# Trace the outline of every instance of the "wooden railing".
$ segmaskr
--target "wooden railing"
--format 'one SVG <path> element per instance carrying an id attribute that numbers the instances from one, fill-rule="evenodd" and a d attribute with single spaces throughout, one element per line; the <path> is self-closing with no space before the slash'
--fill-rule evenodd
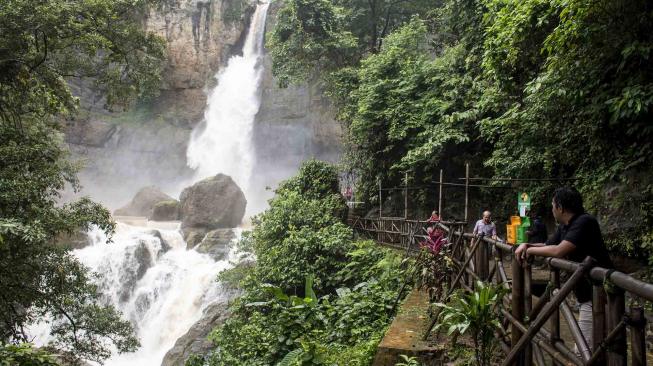
<path id="1" fill-rule="evenodd" d="M 450 244 L 447 250 L 456 268 L 449 281 L 449 291 L 444 300 L 456 289 L 472 291 L 476 280 L 496 283 L 510 291 L 498 308 L 502 325 L 498 337 L 506 356 L 501 365 L 600 365 L 619 366 L 623 365 L 642 366 L 647 364 L 646 327 L 643 304 L 653 302 L 653 284 L 641 281 L 621 272 L 596 266 L 595 259 L 588 257 L 581 263 L 555 258 L 544 258 L 545 273 L 549 277 L 545 292 L 538 297 L 533 295 L 533 267 L 529 264 L 520 266 L 513 254 L 513 246 L 485 237 L 475 237 L 470 233 L 464 233 L 464 223 L 449 223 L 441 222 L 436 224 L 447 233 Z M 358 233 L 374 240 L 381 244 L 403 249 L 408 253 L 419 251 L 419 242 L 426 240 L 426 229 L 431 223 L 393 218 L 352 218 L 349 223 Z M 566 299 L 580 280 L 590 278 L 593 284 L 593 331 L 592 344 L 588 344 Z M 568 335 L 561 336 L 561 318 L 567 323 Z M 423 337 L 427 337 L 437 321 L 437 314 L 433 314 L 431 326 Z M 567 274 L 568 278 L 563 283 L 561 274 Z M 630 299 L 630 305 L 626 308 L 626 298 Z M 510 266 L 510 277 L 505 269 Z M 630 333 L 630 343 L 626 340 Z"/>
<path id="2" fill-rule="evenodd" d="M 375 240 L 377 243 L 399 249 L 404 249 L 413 254 L 420 251 L 419 243 L 427 239 L 427 227 L 432 224 L 427 221 L 405 219 L 402 217 L 389 217 L 371 218 L 353 217 L 348 220 L 351 227 L 358 233 L 366 238 Z M 456 227 L 461 230 L 465 222 L 444 222 L 443 220 L 442 224 L 453 227 Z"/>

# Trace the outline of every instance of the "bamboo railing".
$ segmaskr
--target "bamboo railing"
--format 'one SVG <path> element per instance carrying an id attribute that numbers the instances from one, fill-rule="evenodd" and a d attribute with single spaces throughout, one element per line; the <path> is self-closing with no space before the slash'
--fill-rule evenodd
<path id="1" fill-rule="evenodd" d="M 445 299 L 456 289 L 472 290 L 476 280 L 488 281 L 503 286 L 510 291 L 498 308 L 502 326 L 497 335 L 506 354 L 502 365 L 574 365 L 643 366 L 647 364 L 646 333 L 646 321 L 643 308 L 639 305 L 626 306 L 626 296 L 645 302 L 653 302 L 653 284 L 647 283 L 615 270 L 597 267 L 594 258 L 588 257 L 580 263 L 554 258 L 543 258 L 549 278 L 547 288 L 538 299 L 532 293 L 533 270 L 530 264 L 520 265 L 513 254 L 515 247 L 486 237 L 475 237 L 470 233 L 464 232 L 465 222 L 440 222 L 436 224 L 448 234 L 450 244 L 448 252 L 457 268 L 450 280 L 449 291 Z M 426 240 L 426 227 L 434 224 L 423 221 L 400 218 L 356 218 L 350 218 L 349 223 L 356 232 L 381 244 L 405 250 L 407 254 L 419 253 L 419 242 Z M 588 344 L 566 299 L 582 278 L 590 278 L 593 284 L 593 331 L 592 344 Z M 561 335 L 561 321 L 567 323 L 571 339 L 564 339 Z M 510 261 L 511 277 L 506 272 L 505 260 Z M 437 321 L 435 313 L 425 339 Z M 568 275 L 568 279 L 563 283 L 560 278 L 563 273 Z M 579 352 L 574 352 L 575 344 Z"/>

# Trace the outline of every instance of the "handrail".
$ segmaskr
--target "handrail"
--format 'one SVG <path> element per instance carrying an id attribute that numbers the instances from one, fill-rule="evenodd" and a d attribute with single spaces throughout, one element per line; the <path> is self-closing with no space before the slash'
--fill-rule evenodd
<path id="1" fill-rule="evenodd" d="M 491 238 L 464 232 L 465 222 L 408 220 L 403 218 L 350 218 L 350 225 L 356 230 L 387 245 L 405 249 L 406 253 L 419 251 L 418 241 L 426 237 L 423 233 L 429 225 L 435 225 L 446 232 L 450 239 L 452 260 L 458 264 L 457 274 L 450 278 L 450 290 L 441 301 L 445 301 L 456 287 L 470 291 L 474 288 L 474 279 L 492 280 L 511 290 L 505 309 L 500 311 L 504 316 L 504 328 L 508 325 L 512 326 L 510 345 L 505 348 L 506 354 L 503 364 L 508 365 L 519 361 L 526 364 L 541 363 L 543 350 L 559 362 L 580 365 L 625 365 L 628 345 L 626 341 L 626 328 L 637 341 L 630 342 L 632 366 L 642 366 L 646 364 L 646 345 L 643 340 L 646 334 L 646 321 L 641 307 L 631 307 L 628 313 L 625 307 L 625 293 L 629 293 L 649 302 L 653 302 L 653 284 L 642 281 L 619 271 L 595 266 L 592 258 L 588 256 L 583 264 L 559 258 L 544 258 L 544 263 L 548 266 L 551 278 L 545 294 L 536 302 L 531 298 L 531 267 L 527 263 L 523 268 L 514 256 L 515 246 Z M 575 319 L 566 305 L 561 306 L 575 283 L 588 276 L 594 284 L 593 307 L 594 336 L 590 345 L 583 337 Z M 572 341 L 581 345 L 582 357 L 576 356 L 560 338 L 560 318 L 561 312 L 573 335 Z M 503 262 L 505 256 L 500 253 L 509 253 L 512 263 L 512 278 L 508 278 Z M 573 273 L 570 279 L 560 287 L 559 271 Z M 494 258 L 489 257 L 482 242 L 497 250 Z M 547 321 L 550 325 L 548 330 L 542 327 Z M 432 318 L 431 327 L 436 323 L 437 318 Z M 490 272 L 489 267 L 492 260 L 494 264 Z M 612 285 L 604 288 L 606 281 Z"/>

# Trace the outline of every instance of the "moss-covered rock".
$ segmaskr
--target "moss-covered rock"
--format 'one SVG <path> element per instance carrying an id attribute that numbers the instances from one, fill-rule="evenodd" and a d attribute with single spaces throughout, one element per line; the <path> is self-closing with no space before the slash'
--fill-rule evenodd
<path id="1" fill-rule="evenodd" d="M 151 215 L 149 219 L 157 221 L 170 221 L 179 220 L 179 202 L 176 200 L 168 200 L 166 201 L 162 201 L 157 203 L 153 206 Z"/>

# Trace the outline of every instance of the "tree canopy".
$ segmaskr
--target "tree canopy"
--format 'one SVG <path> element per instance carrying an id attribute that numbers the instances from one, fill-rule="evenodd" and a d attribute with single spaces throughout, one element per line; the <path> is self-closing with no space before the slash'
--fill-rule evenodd
<path id="1" fill-rule="evenodd" d="M 92 280 L 93 274 L 61 246 L 62 237 L 96 225 L 109 234 L 115 226 L 107 209 L 86 198 L 62 205 L 59 201 L 61 192 L 67 185 L 76 190 L 79 186 L 75 173 L 80 166 L 70 160 L 60 132 L 62 118 L 75 113 L 78 103 L 67 83 L 73 78 L 91 78 L 106 97 L 107 106 L 127 107 L 133 100 L 154 94 L 158 87 L 164 48 L 162 40 L 142 30 L 138 20 L 149 1 L 117 0 L 38 1 L 10 0 L 0 4 L 0 329 L 0 340 L 18 342 L 32 340 L 24 326 L 39 320 L 51 319 L 54 340 L 50 346 L 69 357 L 101 361 L 109 357 L 112 346 L 121 352 L 133 350 L 139 345 L 130 324 L 120 319 L 118 311 L 99 302 L 99 294 Z M 18 352 L 15 357 L 22 357 L 21 348 L 6 347 L 3 352 Z"/>
<path id="2" fill-rule="evenodd" d="M 357 56 L 344 65 L 317 71 L 337 109 L 346 131 L 347 163 L 359 176 L 358 190 L 364 200 L 374 205 L 377 181 L 388 187 L 403 185 L 405 171 L 416 185 L 437 181 L 440 168 L 459 178 L 468 162 L 477 176 L 558 179 L 571 178 L 586 197 L 591 211 L 610 223 L 609 240 L 615 250 L 653 258 L 651 201 L 653 197 L 651 146 L 653 99 L 653 69 L 649 61 L 653 44 L 653 14 L 650 1 L 572 0 L 449 0 L 424 4 L 418 9 L 412 8 L 413 2 L 395 2 L 393 9 L 410 17 L 397 17 L 380 37 L 377 48 L 359 48 Z M 353 34 L 359 45 L 365 43 L 356 28 L 374 21 L 369 13 L 361 12 L 359 17 L 345 18 L 338 26 L 339 32 Z M 550 181 L 542 183 L 522 183 L 519 188 L 530 191 L 535 201 L 547 205 L 552 191 L 559 182 Z M 499 208 L 513 196 L 484 191 Z M 273 61 L 278 47 L 302 48 L 304 43 L 287 44 L 282 41 L 271 43 Z M 307 62 L 288 52 L 289 62 Z M 282 7 L 301 6 L 300 2 L 287 0 Z M 286 70 L 276 67 L 273 71 L 282 79 Z M 641 206 L 635 207 L 628 197 L 636 197 Z M 285 27 L 284 19 L 280 18 L 275 30 Z M 632 218 L 613 225 L 624 214 Z"/>

